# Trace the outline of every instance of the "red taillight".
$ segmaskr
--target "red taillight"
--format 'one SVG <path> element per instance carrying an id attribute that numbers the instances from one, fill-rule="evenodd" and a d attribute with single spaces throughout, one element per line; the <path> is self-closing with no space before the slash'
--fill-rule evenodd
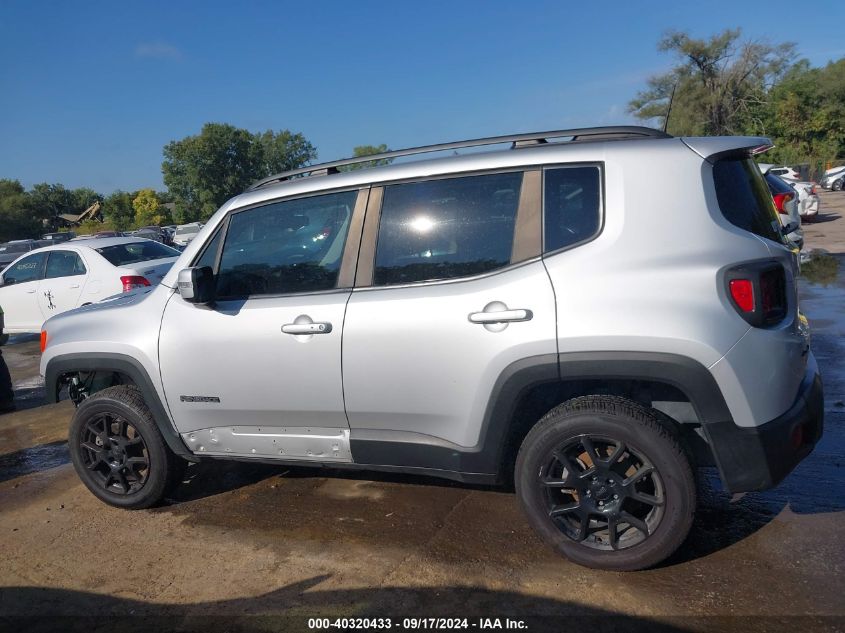
<path id="1" fill-rule="evenodd" d="M 793 194 L 789 193 L 779 193 L 773 195 L 774 204 L 777 210 L 780 214 L 787 214 L 788 212 L 785 208 L 785 204 L 793 198 Z"/>
<path id="2" fill-rule="evenodd" d="M 791 442 L 793 449 L 799 449 L 803 445 L 804 441 L 804 432 L 803 425 L 799 424 L 792 430 L 791 435 Z"/>
<path id="3" fill-rule="evenodd" d="M 753 312 L 755 306 L 754 301 L 754 291 L 752 282 L 747 279 L 734 279 L 729 282 L 731 295 L 738 307 L 744 312 Z"/>
<path id="4" fill-rule="evenodd" d="M 784 267 L 780 263 L 766 261 L 741 265 L 727 272 L 727 290 L 734 307 L 744 320 L 754 327 L 768 327 L 781 322 L 786 317 L 788 309 L 788 297 L 787 278 Z"/>
<path id="5" fill-rule="evenodd" d="M 47 345 L 47 331 L 43 329 L 40 333 L 40 350 L 42 354 L 45 350 Z"/>
<path id="6" fill-rule="evenodd" d="M 120 279 L 123 286 L 123 292 L 127 292 L 139 288 L 152 285 L 144 276 L 121 276 Z"/>

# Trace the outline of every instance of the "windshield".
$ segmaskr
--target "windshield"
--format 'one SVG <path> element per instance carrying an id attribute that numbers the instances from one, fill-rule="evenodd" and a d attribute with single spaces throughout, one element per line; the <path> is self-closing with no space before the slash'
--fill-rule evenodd
<path id="1" fill-rule="evenodd" d="M 113 265 L 120 266 L 152 260 L 180 256 L 180 252 L 157 242 L 147 241 L 143 242 L 133 242 L 94 249 Z"/>

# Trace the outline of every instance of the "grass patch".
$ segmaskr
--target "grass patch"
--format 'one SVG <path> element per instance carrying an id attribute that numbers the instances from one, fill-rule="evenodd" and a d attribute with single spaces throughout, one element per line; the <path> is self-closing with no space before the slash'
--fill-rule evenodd
<path id="1" fill-rule="evenodd" d="M 837 277 L 839 262 L 837 258 L 827 254 L 815 254 L 808 262 L 801 265 L 800 274 L 809 282 L 826 286 L 834 283 Z"/>

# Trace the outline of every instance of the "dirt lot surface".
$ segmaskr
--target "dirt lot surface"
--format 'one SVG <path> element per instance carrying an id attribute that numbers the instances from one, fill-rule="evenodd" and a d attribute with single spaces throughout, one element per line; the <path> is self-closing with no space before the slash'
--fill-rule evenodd
<path id="1" fill-rule="evenodd" d="M 845 260 L 845 193 L 824 193 L 820 221 L 805 226 L 806 250 L 821 248 L 838 255 L 831 267 L 801 284 L 802 308 L 813 325 L 813 346 L 825 380 L 825 436 L 812 455 L 776 489 L 732 500 L 718 488 L 713 473 L 702 473 L 707 483 L 691 536 L 675 557 L 657 569 L 630 574 L 589 571 L 557 557 L 533 535 L 510 492 L 421 478 L 332 472 L 213 462 L 190 468 L 189 479 L 163 507 L 130 513 L 103 505 L 84 488 L 70 466 L 65 439 L 73 407 L 68 402 L 43 407 L 36 337 L 18 337 L 1 349 L 12 371 L 20 411 L 0 417 L 0 629 L 158 630 L 179 627 L 201 630 L 307 630 L 309 617 L 391 616 L 393 628 L 401 628 L 402 617 L 469 617 L 468 628 L 479 628 L 480 618 L 526 619 L 530 630 L 609 630 L 639 626 L 646 630 L 841 630 L 845 625 L 845 476 Z"/>

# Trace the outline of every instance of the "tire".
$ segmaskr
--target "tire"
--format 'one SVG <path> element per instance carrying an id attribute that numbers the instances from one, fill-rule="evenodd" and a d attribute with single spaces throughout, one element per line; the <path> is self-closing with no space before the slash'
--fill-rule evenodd
<path id="1" fill-rule="evenodd" d="M 168 448 L 138 388 L 129 384 L 106 388 L 81 402 L 71 422 L 69 434 L 69 450 L 74 467 L 81 480 L 96 497 L 110 505 L 126 509 L 148 508 L 159 503 L 170 490 L 181 482 L 187 463 Z"/>
<path id="2" fill-rule="evenodd" d="M 843 179 L 838 179 L 832 183 L 831 188 L 832 191 L 838 191 L 842 190 L 843 186 Z"/>
<path id="3" fill-rule="evenodd" d="M 530 523 L 546 543 L 568 559 L 583 566 L 605 570 L 630 571 L 651 567 L 666 559 L 679 547 L 689 533 L 696 505 L 696 487 L 689 456 L 672 428 L 660 421 L 656 412 L 623 398 L 611 396 L 584 396 L 567 401 L 546 414 L 526 436 L 518 454 L 515 471 L 515 487 L 521 505 Z"/>

